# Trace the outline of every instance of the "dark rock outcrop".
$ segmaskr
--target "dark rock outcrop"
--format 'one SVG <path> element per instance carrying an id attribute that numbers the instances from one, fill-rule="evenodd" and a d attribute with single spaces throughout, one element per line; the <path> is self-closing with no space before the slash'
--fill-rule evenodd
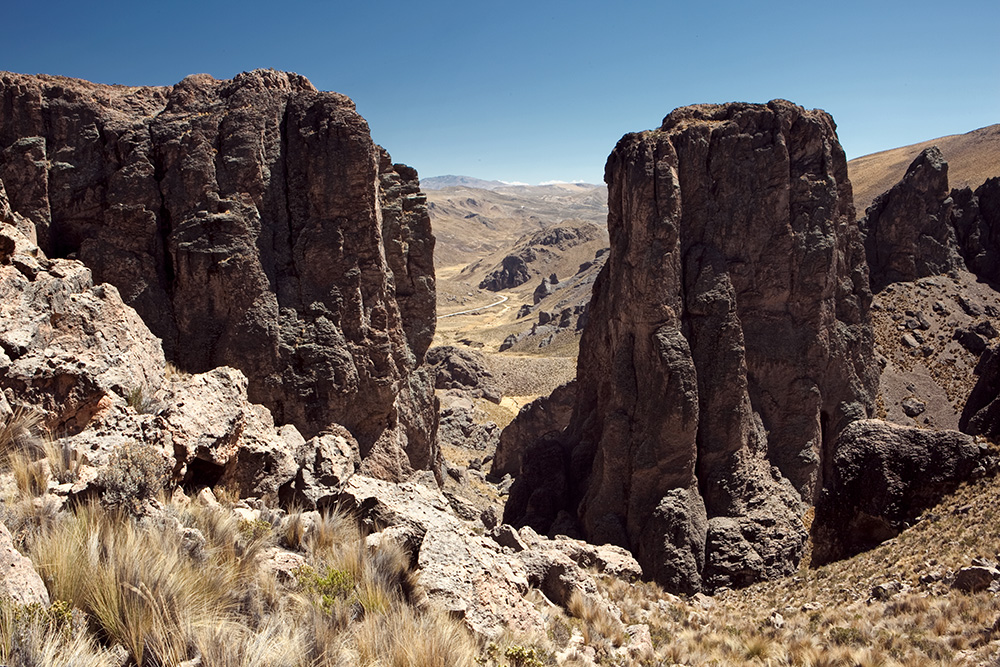
<path id="1" fill-rule="evenodd" d="M 500 478 L 507 474 L 518 475 L 521 471 L 521 462 L 524 450 L 540 437 L 550 434 L 559 437 L 570 422 L 577 389 L 575 380 L 558 387 L 548 396 L 541 397 L 522 407 L 517 416 L 501 433 L 492 464 L 491 477 Z"/>
<path id="2" fill-rule="evenodd" d="M 972 435 L 983 435 L 995 441 L 1000 437 L 1000 346 L 994 346 L 982 354 L 974 371 L 978 379 L 965 403 L 959 423 L 959 427 L 962 432 Z"/>
<path id="3" fill-rule="evenodd" d="M 588 223 L 568 224 L 572 221 L 566 221 L 561 225 L 542 230 L 523 236 L 516 241 L 512 252 L 507 255 L 487 273 L 479 285 L 480 289 L 496 291 L 517 287 L 530 281 L 541 273 L 539 267 L 566 250 L 602 238 L 602 229 L 596 225 Z M 558 283 L 557 277 L 553 274 L 544 281 L 547 287 Z"/>
<path id="4" fill-rule="evenodd" d="M 949 196 L 947 164 L 937 146 L 923 150 L 910 165 L 902 180 L 891 189 L 877 197 L 860 223 L 865 234 L 865 244 L 872 290 L 878 292 L 891 282 L 910 281 L 927 276 L 944 274 L 965 267 L 958 250 L 958 244 L 952 223 L 952 201 Z"/>
<path id="5" fill-rule="evenodd" d="M 961 483 L 994 466 L 987 448 L 969 436 L 955 431 L 935 431 L 906 427 L 876 420 L 860 420 L 848 426 L 839 436 L 831 461 L 831 476 L 817 505 L 813 531 L 814 542 L 813 563 L 819 565 L 867 550 L 894 536 L 917 519 L 922 511 L 932 506 Z"/>
<path id="6" fill-rule="evenodd" d="M 434 386 L 439 389 L 449 389 L 464 390 L 474 397 L 487 399 L 495 403 L 501 402 L 502 394 L 492 372 L 487 368 L 484 356 L 475 350 L 450 345 L 431 348 L 427 353 L 426 361 L 434 378 Z"/>
<path id="7" fill-rule="evenodd" d="M 880 292 L 887 284 L 967 269 L 991 285 L 1000 285 L 1000 177 L 989 179 L 974 191 L 970 187 L 948 190 L 948 166 L 936 146 L 923 151 L 911 164 L 902 180 L 877 198 L 859 223 L 863 230 L 873 292 Z"/>
<path id="8" fill-rule="evenodd" d="M 970 188 L 955 189 L 950 193 L 953 202 L 952 221 L 961 253 L 969 270 L 976 274 L 979 278 L 994 285 L 1000 285 L 1000 176 L 987 180 L 973 192 Z"/>
<path id="9" fill-rule="evenodd" d="M 530 524 L 544 532 L 560 510 L 576 515 L 586 539 L 629 547 L 648 575 L 675 590 L 689 592 L 745 583 L 794 571 L 806 536 L 800 516 L 822 487 L 823 459 L 846 424 L 870 414 L 877 377 L 868 307 L 871 297 L 861 235 L 855 223 L 845 159 L 829 115 L 775 100 L 767 105 L 736 104 L 687 107 L 671 112 L 658 130 L 624 136 L 608 160 L 610 256 L 596 283 L 580 348 L 574 413 L 565 432 L 530 445 L 522 454 L 522 473 L 511 490 L 504 521 Z"/>
<path id="10" fill-rule="evenodd" d="M 346 96 L 318 91 L 300 75 L 259 69 L 222 82 L 205 75 L 194 75 L 169 88 L 107 86 L 59 77 L 0 74 L 0 171 L 11 210 L 35 225 L 39 247 L 51 257 L 77 256 L 93 273 L 95 282 L 111 282 L 161 340 L 168 358 L 185 371 L 200 373 L 225 364 L 240 369 L 248 376 L 250 400 L 267 405 L 279 423 L 293 423 L 309 439 L 334 423 L 344 424 L 358 440 L 369 473 L 402 478 L 410 469 L 431 467 L 438 458 L 435 441 L 436 414 L 430 379 L 420 366 L 434 332 L 433 236 L 415 171 L 392 161 L 371 139 L 368 127 Z"/>
<path id="11" fill-rule="evenodd" d="M 519 286 L 531 280 L 531 274 L 528 268 L 528 264 L 536 259 L 536 255 L 533 249 L 529 248 L 518 254 L 508 255 L 501 261 L 501 265 L 488 274 L 479 284 L 479 288 L 489 290 L 494 292 Z"/>

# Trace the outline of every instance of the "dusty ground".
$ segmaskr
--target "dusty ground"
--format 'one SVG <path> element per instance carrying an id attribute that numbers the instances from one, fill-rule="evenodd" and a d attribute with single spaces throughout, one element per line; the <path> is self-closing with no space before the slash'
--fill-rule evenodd
<path id="1" fill-rule="evenodd" d="M 899 424 L 940 429 L 957 429 L 962 408 L 976 380 L 973 370 L 979 357 L 953 338 L 957 330 L 975 327 L 986 329 L 985 322 L 1000 331 L 1000 294 L 967 272 L 959 272 L 952 276 L 939 276 L 922 279 L 913 283 L 897 283 L 889 286 L 874 298 L 872 310 L 877 354 L 883 366 L 880 384 L 880 417 Z M 925 404 L 924 410 L 911 418 L 904 412 L 903 403 L 908 399 Z"/>

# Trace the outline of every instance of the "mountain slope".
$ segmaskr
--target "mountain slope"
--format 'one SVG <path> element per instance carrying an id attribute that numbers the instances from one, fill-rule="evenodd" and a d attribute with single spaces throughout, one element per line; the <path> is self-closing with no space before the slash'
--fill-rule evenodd
<path id="1" fill-rule="evenodd" d="M 947 136 L 856 158 L 848 162 L 848 172 L 853 186 L 856 217 L 861 218 L 876 196 L 887 190 L 899 181 L 914 158 L 926 148 L 937 145 L 949 165 L 949 181 L 952 188 L 970 187 L 974 189 L 990 177 L 1000 175 L 1000 123 L 962 134 Z"/>

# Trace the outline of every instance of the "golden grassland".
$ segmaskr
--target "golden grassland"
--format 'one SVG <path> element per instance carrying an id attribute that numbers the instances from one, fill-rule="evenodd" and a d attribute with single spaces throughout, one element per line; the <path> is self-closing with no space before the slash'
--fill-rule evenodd
<path id="1" fill-rule="evenodd" d="M 232 509 L 239 499 L 219 492 L 219 504 L 202 504 L 177 492 L 146 504 L 160 511 L 131 512 L 126 507 L 91 501 L 63 511 L 45 492 L 50 476 L 73 476 L 57 446 L 26 447 L 33 423 L 23 415 L 0 428 L 0 451 L 4 452 L 2 519 L 41 575 L 54 602 L 48 609 L 0 603 L 0 665 L 53 665 L 385 666 L 477 665 L 515 667 L 558 664 L 884 666 L 1000 664 L 1000 598 L 989 592 L 968 594 L 949 587 L 950 576 L 977 557 L 994 558 L 1000 549 L 1000 484 L 990 478 L 965 485 L 901 535 L 871 552 L 817 569 L 802 568 L 795 576 L 715 595 L 679 598 L 653 584 L 598 577 L 601 594 L 621 611 L 621 622 L 602 605 L 576 595 L 563 610 L 533 590 L 530 597 L 546 620 L 546 636 L 502 637 L 492 642 L 477 639 L 426 600 L 406 554 L 389 544 L 370 549 L 353 519 L 337 513 L 318 516 L 264 508 L 257 519 L 247 520 Z M 647 624 L 652 643 L 627 652 L 625 626 Z M 279 547 L 302 558 L 291 571 L 263 567 Z"/>

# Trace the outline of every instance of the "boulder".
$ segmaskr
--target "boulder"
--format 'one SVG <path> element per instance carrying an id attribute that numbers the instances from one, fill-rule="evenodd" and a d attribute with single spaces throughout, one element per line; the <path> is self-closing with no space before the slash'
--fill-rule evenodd
<path id="1" fill-rule="evenodd" d="M 300 442 L 294 451 L 297 470 L 293 481 L 284 485 L 278 495 L 285 504 L 312 509 L 326 509 L 335 504 L 341 490 L 359 468 L 361 461 L 358 443 L 347 430 L 333 424 L 328 430 L 306 441 Z"/>
<path id="2" fill-rule="evenodd" d="M 848 422 L 871 415 L 878 377 L 869 310 L 871 300 L 862 237 L 855 221 L 845 157 L 829 115 L 778 100 L 765 104 L 701 105 L 674 110 L 657 130 L 625 135 L 608 159 L 610 253 L 596 281 L 581 340 L 573 414 L 562 433 L 518 449 L 522 471 L 510 493 L 504 521 L 548 532 L 560 509 L 574 514 L 587 541 L 616 544 L 632 551 L 646 575 L 675 591 L 695 592 L 794 572 L 802 553 L 801 516 L 823 486 L 822 460 Z M 745 544 L 764 544 L 759 563 Z"/>
<path id="3" fill-rule="evenodd" d="M 78 307 L 102 318 L 112 287 L 90 288 L 91 282 L 111 284 L 162 342 L 167 357 L 185 372 L 202 373 L 223 365 L 238 369 L 247 377 L 249 401 L 267 406 L 278 423 L 291 423 L 308 439 L 342 423 L 356 438 L 372 473 L 400 479 L 438 464 L 433 386 L 421 365 L 435 327 L 434 238 L 415 170 L 393 163 L 386 152 L 372 142 L 368 127 L 347 96 L 319 91 L 301 75 L 258 69 L 224 81 L 197 74 L 169 87 L 107 86 L 61 77 L 0 73 L 0 176 L 6 187 L 6 208 L 36 227 L 39 247 L 50 257 L 76 256 L 85 264 L 59 264 L 67 287 L 57 290 L 48 273 L 40 283 L 18 288 L 64 301 L 71 292 L 80 294 Z M 109 313 L 109 325 L 95 324 L 93 329 L 107 337 L 108 354 L 126 359 L 140 344 L 117 334 L 132 327 L 128 318 L 115 325 Z M 91 390 L 63 383 L 67 417 L 88 409 Z M 156 364 L 109 382 L 125 389 L 155 384 Z M 76 358 L 52 357 L 53 373 L 71 379 Z M 4 293 L 5 309 L 31 300 Z M 29 330 L 3 343 L 8 355 Z M 21 264 L 26 277 L 36 270 L 28 259 Z M 28 313 L 17 317 L 21 327 L 31 327 Z M 76 326 L 71 312 L 58 328 Z"/>
<path id="4" fill-rule="evenodd" d="M 3 575 L 0 579 L 0 597 L 21 605 L 39 604 L 45 607 L 49 606 L 49 595 L 44 583 L 29 559 L 18 552 L 14 546 L 11 535 L 7 527 L 0 522 L 0 571 Z"/>
<path id="5" fill-rule="evenodd" d="M 427 354 L 426 361 L 435 379 L 434 386 L 438 389 L 454 389 L 467 391 L 471 396 L 485 398 L 495 403 L 501 402 L 502 394 L 492 373 L 486 366 L 486 360 L 482 354 L 472 349 L 454 346 L 438 346 L 430 349 Z"/>
<path id="6" fill-rule="evenodd" d="M 989 589 L 994 586 L 996 582 L 1000 582 L 1000 571 L 995 567 L 987 565 L 973 565 L 973 566 L 962 568 L 957 572 L 952 586 L 959 590 L 974 593 Z"/>
<path id="7" fill-rule="evenodd" d="M 487 539 L 470 535 L 456 528 L 435 528 L 428 531 L 423 539 L 419 553 L 420 582 L 433 604 L 448 611 L 452 616 L 462 619 L 470 630 L 484 638 L 494 640 L 507 631 L 518 633 L 544 632 L 544 623 L 538 611 L 524 597 L 529 585 L 524 570 L 516 567 L 517 563 L 501 555 L 498 546 Z"/>
<path id="8" fill-rule="evenodd" d="M 830 478 L 817 505 L 813 527 L 813 564 L 819 565 L 859 553 L 897 535 L 901 530 L 915 522 L 923 511 L 932 506 L 961 483 L 985 472 L 996 465 L 987 447 L 966 434 L 955 431 L 935 431 L 907 427 L 876 420 L 858 420 L 843 431 L 830 458 Z"/>

